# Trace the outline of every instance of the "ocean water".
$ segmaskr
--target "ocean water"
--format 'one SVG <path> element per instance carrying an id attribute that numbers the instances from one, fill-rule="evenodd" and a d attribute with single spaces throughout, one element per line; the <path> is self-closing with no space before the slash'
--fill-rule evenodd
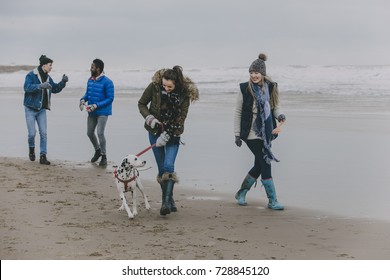
<path id="1" fill-rule="evenodd" d="M 281 162 L 273 164 L 273 172 L 280 200 L 288 207 L 298 207 L 317 210 L 342 216 L 390 220 L 390 171 L 390 80 L 390 66 L 297 66 L 269 67 L 268 72 L 279 85 L 284 110 L 287 116 L 287 123 L 281 136 L 274 142 L 273 150 Z M 176 168 L 182 183 L 178 186 L 210 190 L 210 194 L 221 192 L 232 194 L 232 199 L 244 176 L 253 165 L 253 157 L 244 144 L 240 149 L 234 145 L 233 128 L 233 110 L 239 83 L 248 80 L 248 71 L 246 67 L 206 69 L 184 69 L 185 73 L 198 84 L 201 100 L 191 106 L 183 139 L 186 145 L 180 147 Z M 86 81 L 89 77 L 89 70 L 55 70 L 50 74 L 57 82 L 65 72 L 71 81 L 63 92 L 53 97 L 51 110 L 48 114 L 48 156 L 54 163 L 58 161 L 81 162 L 87 164 L 93 153 L 92 147 L 86 135 L 86 114 L 78 110 L 78 100 L 84 94 Z M 116 164 L 128 153 L 135 154 L 148 146 L 147 136 L 137 106 L 138 99 L 149 82 L 156 69 L 134 70 L 109 70 L 105 73 L 115 82 L 116 92 L 113 116 L 109 117 L 106 133 L 110 165 Z M 24 118 L 23 101 L 23 86 L 26 70 L 12 73 L 0 73 L 0 98 L 2 106 L 0 113 L 0 156 L 27 157 L 27 131 Z M 259 185 L 248 194 L 248 201 L 253 205 L 264 205 L 266 198 L 263 189 Z M 152 169 L 142 172 L 143 178 L 154 181 L 157 172 L 152 153 L 148 152 L 143 157 Z"/>
<path id="2" fill-rule="evenodd" d="M 343 96 L 386 96 L 390 95 L 390 65 L 352 66 L 300 66 L 268 66 L 268 75 L 274 80 L 278 82 L 280 91 L 287 94 L 319 94 Z M 203 96 L 219 94 L 229 94 L 237 92 L 238 83 L 248 80 L 248 71 L 247 67 L 229 67 L 223 68 L 184 69 L 184 73 L 193 79 L 197 84 Z M 128 94 L 139 94 L 151 80 L 151 77 L 157 69 L 106 69 L 106 75 L 112 79 L 117 89 L 123 90 Z M 86 82 L 90 74 L 88 69 L 81 70 L 69 69 L 54 69 L 51 74 L 55 81 L 59 80 L 64 72 L 69 76 L 70 80 L 68 84 L 68 88 L 85 88 Z M 15 87 L 22 87 L 27 71 L 19 71 L 11 73 L 5 73 L 0 71 L 0 88 Z"/>

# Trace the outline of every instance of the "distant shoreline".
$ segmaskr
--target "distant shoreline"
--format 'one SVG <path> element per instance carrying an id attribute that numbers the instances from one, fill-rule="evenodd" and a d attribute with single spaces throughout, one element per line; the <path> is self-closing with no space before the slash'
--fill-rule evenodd
<path id="1" fill-rule="evenodd" d="M 11 73 L 19 71 L 29 71 L 35 68 L 37 66 L 29 65 L 12 65 L 14 66 L 6 65 L 0 65 L 0 73 Z"/>

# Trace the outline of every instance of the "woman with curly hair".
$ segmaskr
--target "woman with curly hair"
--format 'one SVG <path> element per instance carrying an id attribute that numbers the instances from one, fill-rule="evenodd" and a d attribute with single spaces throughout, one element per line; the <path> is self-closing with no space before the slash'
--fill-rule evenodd
<path id="1" fill-rule="evenodd" d="M 178 180 L 175 170 L 175 160 L 178 153 L 180 142 L 180 138 L 184 131 L 184 125 L 191 102 L 198 100 L 199 96 L 198 90 L 195 84 L 189 78 L 184 76 L 181 66 L 175 66 L 171 69 L 162 69 L 156 72 L 152 79 L 152 81 L 146 89 L 138 102 L 138 107 L 141 114 L 145 120 L 145 127 L 149 134 L 150 145 L 156 143 L 153 151 L 158 168 L 157 180 L 161 186 L 162 194 L 162 205 L 160 211 L 160 215 L 166 215 L 177 211 L 173 195 L 173 189 Z"/>

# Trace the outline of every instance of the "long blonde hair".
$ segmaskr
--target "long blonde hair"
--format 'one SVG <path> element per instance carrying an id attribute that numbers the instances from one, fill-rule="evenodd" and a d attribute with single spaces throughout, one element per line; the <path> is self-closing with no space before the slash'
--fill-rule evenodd
<path id="1" fill-rule="evenodd" d="M 270 94 L 270 103 L 271 109 L 273 109 L 279 106 L 280 99 L 279 98 L 279 92 L 277 87 L 277 83 L 274 83 L 269 76 L 262 76 L 262 87 L 266 86 L 266 83 L 267 81 L 274 84 L 273 85 L 272 92 L 268 93 Z M 253 90 L 253 83 L 250 78 L 249 81 L 248 87 L 249 91 L 252 95 L 255 100 L 255 96 Z"/>

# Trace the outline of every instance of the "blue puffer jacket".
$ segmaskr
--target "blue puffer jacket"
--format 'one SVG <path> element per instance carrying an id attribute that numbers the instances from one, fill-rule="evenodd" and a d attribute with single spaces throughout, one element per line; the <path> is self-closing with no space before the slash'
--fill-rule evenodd
<path id="1" fill-rule="evenodd" d="M 105 116 L 112 115 L 112 105 L 114 98 L 114 85 L 112 81 L 106 76 L 102 75 L 95 80 L 91 78 L 88 80 L 86 94 L 79 100 L 84 99 L 90 105 L 96 104 L 98 108 L 94 111 L 89 113 L 90 116 Z"/>
<path id="2" fill-rule="evenodd" d="M 39 77 L 39 73 L 37 68 L 28 73 L 25 79 L 24 88 L 25 93 L 24 98 L 24 106 L 37 110 L 39 110 L 42 108 L 43 90 L 37 89 L 41 83 Z M 62 81 L 57 84 L 54 82 L 50 76 L 48 76 L 48 80 L 52 87 L 52 89 L 48 91 L 48 107 L 50 110 L 51 93 L 59 93 L 67 85 Z M 41 81 L 44 82 L 46 81 Z"/>

